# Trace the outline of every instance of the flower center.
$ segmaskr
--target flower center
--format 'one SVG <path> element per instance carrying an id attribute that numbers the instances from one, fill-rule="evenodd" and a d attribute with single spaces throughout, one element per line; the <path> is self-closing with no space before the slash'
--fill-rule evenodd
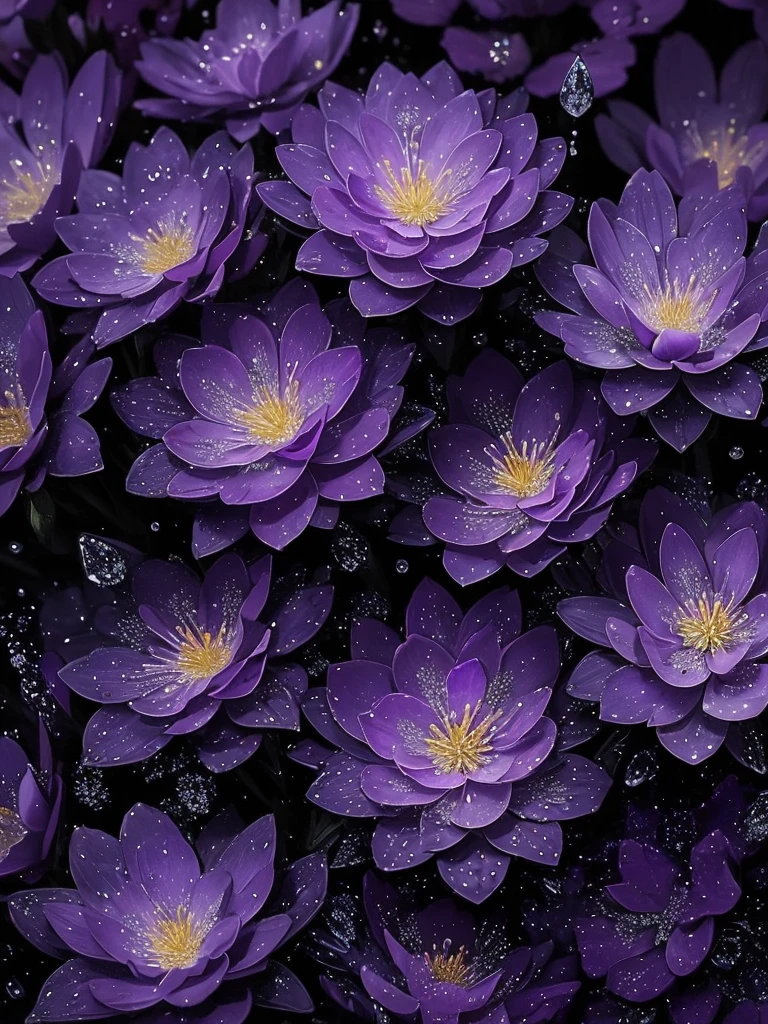
<path id="1" fill-rule="evenodd" d="M 696 127 L 689 131 L 694 148 L 694 159 L 707 159 L 715 162 L 718 176 L 718 185 L 720 189 L 726 188 L 734 182 L 738 170 L 744 166 L 754 169 L 766 153 L 766 142 L 761 140 L 750 147 L 748 136 L 738 133 L 735 120 L 731 120 L 726 127 L 711 130 L 702 136 Z"/>
<path id="2" fill-rule="evenodd" d="M 534 443 L 529 447 L 528 442 L 524 441 L 519 450 L 515 444 L 510 431 L 499 439 L 505 450 L 502 455 L 494 448 L 485 449 L 493 462 L 495 484 L 501 492 L 522 498 L 537 495 L 545 489 L 554 472 L 554 453 L 550 444 Z"/>
<path id="3" fill-rule="evenodd" d="M 268 445 L 284 444 L 294 437 L 304 421 L 305 413 L 299 398 L 299 385 L 297 381 L 291 380 L 280 397 L 263 385 L 257 389 L 254 395 L 254 403 L 251 407 L 235 411 L 236 417 L 248 430 L 254 441 Z"/>
<path id="4" fill-rule="evenodd" d="M 155 275 L 163 274 L 191 258 L 195 251 L 193 231 L 186 223 L 184 215 L 177 219 L 175 215 L 159 222 L 156 228 L 150 228 L 144 237 L 131 236 L 139 244 L 141 251 L 139 261 L 141 268 L 145 273 Z"/>
<path id="5" fill-rule="evenodd" d="M 389 184 L 387 188 L 376 184 L 375 191 L 378 197 L 390 212 L 403 224 L 422 226 L 435 222 L 450 209 L 451 201 L 443 186 L 445 178 L 451 174 L 450 170 L 443 172 L 435 182 L 428 175 L 423 161 L 418 161 L 418 168 L 415 178 L 410 167 L 401 168 L 398 175 L 393 169 L 390 161 L 384 160 L 384 171 Z"/>
<path id="6" fill-rule="evenodd" d="M 457 772 L 465 775 L 478 769 L 488 763 L 489 759 L 486 755 L 493 749 L 487 735 L 491 727 L 499 716 L 499 712 L 488 716 L 475 725 L 475 720 L 480 707 L 479 702 L 473 710 L 469 704 L 465 705 L 463 716 L 459 722 L 446 715 L 442 720 L 442 728 L 434 723 L 429 726 L 430 736 L 426 738 L 425 742 L 429 756 L 437 769 L 446 774 Z"/>
<path id="7" fill-rule="evenodd" d="M 465 961 L 466 950 L 464 946 L 460 947 L 457 953 L 450 954 L 451 940 L 445 940 L 442 951 L 431 954 L 425 952 L 425 960 L 435 980 L 439 982 L 452 984 L 462 987 L 467 987 L 471 981 L 471 968 Z"/>
<path id="8" fill-rule="evenodd" d="M 232 652 L 226 641 L 226 631 L 223 625 L 216 634 L 204 631 L 194 626 L 177 626 L 176 630 L 182 638 L 176 658 L 176 666 L 180 673 L 189 681 L 211 678 L 224 669 L 230 663 Z"/>
<path id="9" fill-rule="evenodd" d="M 205 936 L 205 929 L 196 923 L 192 914 L 184 906 L 178 906 L 174 916 L 162 916 L 155 922 L 148 935 L 151 951 L 155 954 L 157 966 L 164 970 L 192 967 L 197 963 L 202 943 Z"/>
<path id="10" fill-rule="evenodd" d="M 52 172 L 52 167 L 44 168 L 38 164 L 39 177 L 28 171 L 20 172 L 12 161 L 11 166 L 12 174 L 4 177 L 0 183 L 0 207 L 4 223 L 22 223 L 31 220 L 45 204 L 58 180 L 58 175 Z"/>
<path id="11" fill-rule="evenodd" d="M 738 616 L 738 610 L 733 609 L 733 599 L 725 605 L 721 598 L 711 598 L 705 593 L 695 604 L 692 600 L 688 606 L 689 615 L 679 618 L 676 624 L 676 631 L 683 640 L 684 646 L 694 648 L 701 652 L 715 653 L 722 650 L 728 650 L 745 638 L 747 634 L 738 628 L 746 619 L 745 615 Z"/>
<path id="12" fill-rule="evenodd" d="M 29 418 L 28 408 L 24 402 L 24 398 L 21 388 L 17 385 L 15 391 L 9 390 L 4 392 L 5 403 L 0 402 L 0 448 L 11 447 L 21 447 L 29 440 L 33 432 Z"/>
<path id="13" fill-rule="evenodd" d="M 18 815 L 14 810 L 0 805 L 0 863 L 6 858 L 13 847 L 24 839 L 27 834 L 27 830 Z"/>
<path id="14" fill-rule="evenodd" d="M 646 297 L 643 301 L 643 318 L 652 329 L 659 331 L 668 328 L 695 333 L 701 330 L 703 323 L 716 296 L 716 292 L 703 301 L 701 287 L 692 275 L 688 283 L 683 287 L 676 281 L 666 284 L 665 289 L 654 294 L 645 285 Z"/>

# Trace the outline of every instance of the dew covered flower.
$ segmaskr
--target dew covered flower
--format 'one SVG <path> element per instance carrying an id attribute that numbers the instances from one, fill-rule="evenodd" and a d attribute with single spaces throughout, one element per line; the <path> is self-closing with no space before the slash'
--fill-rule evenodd
<path id="1" fill-rule="evenodd" d="M 260 308 L 222 305 L 205 308 L 200 346 L 186 339 L 168 338 L 159 342 L 154 353 L 160 377 L 133 380 L 113 396 L 119 415 L 133 429 L 160 441 L 137 459 L 126 482 L 131 493 L 203 501 L 196 518 L 192 544 L 197 556 L 222 549 L 250 531 L 270 547 L 282 549 L 310 524 L 329 528 L 336 523 L 339 502 L 357 501 L 383 492 L 384 473 L 375 453 L 385 442 L 404 393 L 400 383 L 414 351 L 389 329 L 365 332 L 365 323 L 345 301 L 331 303 L 324 312 L 312 288 L 295 279 Z M 390 448 L 427 425 L 432 414 L 428 414 L 388 439 Z"/>
<path id="2" fill-rule="evenodd" d="M 32 759 L 20 744 L 7 736 L 0 736 L 0 878 L 21 873 L 26 881 L 34 882 L 43 874 L 57 831 L 61 814 L 64 785 L 58 769 L 54 764 L 50 741 L 44 723 L 39 720 L 36 756 Z"/>
<path id="3" fill-rule="evenodd" d="M 65 961 L 43 986 L 28 1024 L 50 1021 L 78 1021 L 128 1014 L 154 1007 L 182 1016 L 207 1002 L 223 985 L 220 1024 L 241 1024 L 254 1006 L 306 1012 L 313 1008 L 308 994 L 294 973 L 269 957 L 312 919 L 324 900 L 327 872 L 324 857 L 316 853 L 292 864 L 275 886 L 275 823 L 270 815 L 245 827 L 234 812 L 225 812 L 209 822 L 193 849 L 166 814 L 138 802 L 124 816 L 119 839 L 95 829 L 77 827 L 70 842 L 70 867 L 75 889 L 53 888 L 20 892 L 8 900 L 12 918 L 20 933 L 45 954 Z M 246 977 L 251 998 L 227 1004 L 227 984 Z"/>
<path id="4" fill-rule="evenodd" d="M 1 107 L 4 121 L 0 129 L 4 152 L 4 170 L 0 179 L 0 275 L 9 276 L 32 267 L 56 242 L 55 219 L 72 210 L 82 170 L 96 165 L 105 153 L 113 134 L 119 101 L 121 76 L 107 52 L 99 51 L 84 62 L 70 86 L 63 60 L 56 54 L 39 56 L 27 73 L 19 96 L 3 86 Z"/>
<path id="5" fill-rule="evenodd" d="M 661 174 L 640 170 L 629 181 L 617 206 L 604 198 L 591 206 L 588 235 L 594 267 L 588 264 L 589 251 L 573 233 L 563 228 L 537 274 L 548 293 L 572 312 L 541 312 L 536 318 L 541 327 L 563 339 L 566 354 L 582 364 L 603 369 L 602 395 L 620 417 L 645 411 L 657 435 L 681 452 L 702 434 L 713 413 L 739 419 L 756 419 L 763 398 L 759 375 L 737 357 L 767 344 L 760 323 L 768 302 L 763 252 L 768 242 L 768 234 L 763 234 L 751 256 L 744 258 L 748 230 L 741 191 L 735 186 L 710 198 L 690 195 L 677 206 Z"/>
<path id="6" fill-rule="evenodd" d="M 58 667 L 58 678 L 73 691 L 102 705 L 87 725 L 83 739 L 85 764 L 104 766 L 140 762 L 168 744 L 176 736 L 192 736 L 204 765 L 214 772 L 228 771 L 250 757 L 259 747 L 264 729 L 298 729 L 300 696 L 307 686 L 306 672 L 285 657 L 315 635 L 330 611 L 332 587 L 319 585 L 301 588 L 266 616 L 267 625 L 259 619 L 270 595 L 271 559 L 266 556 L 249 567 L 235 554 L 226 554 L 213 564 L 202 580 L 179 561 L 143 560 L 131 574 L 130 591 L 95 612 L 88 651 L 82 654 L 83 638 L 79 636 L 77 656 L 66 663 L 67 641 L 59 642 L 54 663 L 49 654 L 45 669 L 50 673 Z M 66 618 L 72 597 L 65 593 L 59 613 Z M 49 628 L 56 610 L 47 610 Z"/>
<path id="7" fill-rule="evenodd" d="M 199 40 L 155 39 L 143 44 L 137 68 L 144 79 L 169 98 L 140 99 L 136 105 L 147 114 L 165 120 L 200 120 L 209 121 L 225 119 L 226 128 L 239 143 L 254 137 L 261 127 L 274 134 L 287 127 L 301 102 L 334 71 L 349 47 L 357 26 L 360 4 L 331 0 L 302 18 L 301 0 L 221 0 L 216 9 L 216 28 L 205 31 Z"/>
<path id="8" fill-rule="evenodd" d="M 95 170 L 83 173 L 77 193 L 78 214 L 56 220 L 56 231 L 71 253 L 54 260 L 37 273 L 32 283 L 45 300 L 79 310 L 70 320 L 69 331 L 90 331 L 98 347 L 106 346 L 169 314 L 181 301 L 200 302 L 216 294 L 227 272 L 249 270 L 263 250 L 266 239 L 253 231 L 261 206 L 252 194 L 253 152 L 249 146 L 238 150 L 223 131 L 209 136 L 191 157 L 177 135 L 161 127 L 146 146 L 133 142 L 125 157 L 122 177 L 107 171 Z"/>
<path id="9" fill-rule="evenodd" d="M 713 755 L 724 742 L 734 755 L 741 758 L 740 724 L 761 714 L 768 704 L 768 666 L 762 662 L 768 650 L 768 569 L 764 563 L 768 540 L 768 516 L 751 501 L 728 506 L 706 522 L 691 505 L 660 487 L 649 492 L 641 505 L 638 528 L 625 527 L 622 536 L 609 542 L 604 551 L 603 577 L 607 594 L 563 599 L 558 608 L 559 615 L 574 632 L 602 648 L 589 653 L 574 670 L 567 687 L 572 696 L 599 702 L 603 721 L 628 725 L 645 723 L 656 730 L 661 744 L 680 759 L 696 764 Z"/>
<path id="10" fill-rule="evenodd" d="M 452 889 L 472 902 L 481 902 L 502 883 L 512 855 L 551 865 L 557 863 L 563 843 L 560 821 L 596 811 L 609 785 L 607 774 L 583 757 L 555 752 L 557 728 L 544 714 L 561 666 L 557 638 L 553 628 L 543 625 L 521 636 L 521 609 L 517 594 L 503 588 L 478 601 L 465 616 L 448 593 L 429 579 L 418 585 L 406 611 L 406 640 L 376 619 L 353 624 L 351 639 L 352 661 L 330 666 L 326 687 L 309 690 L 303 699 L 304 715 L 332 750 L 311 740 L 299 744 L 291 756 L 320 772 L 307 795 L 312 802 L 338 815 L 378 818 L 372 845 L 376 865 L 390 872 L 418 865 L 436 855 L 440 875 Z"/>
<path id="11" fill-rule="evenodd" d="M 590 540 L 607 519 L 614 501 L 653 458 L 652 443 L 626 439 L 629 424 L 622 423 L 605 407 L 595 387 L 576 381 L 564 360 L 546 368 L 526 383 L 512 362 L 488 348 L 473 360 L 462 378 L 448 378 L 449 422 L 430 435 L 430 457 L 440 478 L 454 493 L 429 498 L 422 513 L 428 530 L 446 544 L 444 566 L 453 579 L 464 585 L 491 575 L 505 565 L 523 576 L 538 573 L 565 550 L 568 543 Z"/>
<path id="12" fill-rule="evenodd" d="M 534 1021 L 540 1024 L 557 1019 L 579 989 L 578 962 L 575 955 L 553 960 L 553 943 L 514 948 L 500 913 L 485 916 L 482 920 L 452 899 L 440 899 L 419 910 L 405 894 L 369 871 L 363 881 L 363 901 L 368 928 L 353 923 L 353 933 L 334 927 L 313 929 L 316 957 L 332 971 L 320 979 L 325 993 L 358 1020 L 377 1021 L 377 1006 L 382 1006 L 395 1017 L 431 1024 L 472 1024 L 483 1021 L 513 1022 Z M 328 903 L 328 919 L 346 917 L 345 908 Z"/>
<path id="13" fill-rule="evenodd" d="M 538 236 L 562 222 L 572 206 L 570 197 L 548 190 L 562 166 L 566 150 L 562 139 L 546 139 L 537 144 L 537 124 L 532 114 L 523 113 L 525 97 L 518 93 L 500 101 L 493 93 L 464 90 L 454 70 L 441 62 L 420 78 L 384 63 L 373 76 L 365 96 L 330 82 L 319 93 L 320 110 L 305 105 L 297 113 L 292 123 L 293 144 L 277 147 L 277 156 L 290 180 L 261 183 L 259 193 L 268 207 L 295 224 L 314 231 L 299 250 L 296 268 L 312 273 L 350 279 L 349 294 L 354 305 L 365 316 L 392 315 L 413 306 L 440 323 L 454 323 L 470 315 L 478 307 L 482 289 L 502 280 L 512 268 L 530 262 L 545 250 L 547 242 Z"/>
<path id="14" fill-rule="evenodd" d="M 642 166 L 656 168 L 678 196 L 700 191 L 710 195 L 737 182 L 748 197 L 748 218 L 759 221 L 768 216 L 768 124 L 764 120 L 768 107 L 768 56 L 762 42 L 752 41 L 739 48 L 725 65 L 718 82 L 710 57 L 704 48 L 689 35 L 679 33 L 660 42 L 654 70 L 657 122 L 635 105 L 622 100 L 609 103 L 609 115 L 600 114 L 595 123 L 605 154 L 620 168 L 630 174 Z"/>
<path id="15" fill-rule="evenodd" d="M 54 370 L 52 363 L 43 313 L 37 310 L 21 276 L 11 278 L 0 277 L 0 334 L 3 340 L 0 350 L 0 515 L 7 511 L 23 486 L 31 492 L 40 488 L 47 473 L 56 476 L 79 476 L 100 470 L 102 466 L 99 437 L 93 427 L 81 418 L 101 395 L 111 368 L 109 358 L 90 363 L 94 345 L 87 338 L 77 344 Z"/>

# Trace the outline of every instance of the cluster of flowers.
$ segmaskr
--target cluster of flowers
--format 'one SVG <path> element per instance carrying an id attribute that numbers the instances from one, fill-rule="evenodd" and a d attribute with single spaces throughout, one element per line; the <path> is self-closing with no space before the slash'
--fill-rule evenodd
<path id="1" fill-rule="evenodd" d="M 757 420 L 764 392 L 751 353 L 768 346 L 768 231 L 748 245 L 751 226 L 768 216 L 768 13 L 763 0 L 722 0 L 753 12 L 757 38 L 733 53 L 718 78 L 705 50 L 680 32 L 659 42 L 654 69 L 656 116 L 618 98 L 595 121 L 604 156 L 629 176 L 618 202 L 595 201 L 583 236 L 565 224 L 574 199 L 553 187 L 568 155 L 563 138 L 541 138 L 527 98 L 558 94 L 578 53 L 589 92 L 600 98 L 623 86 L 635 58 L 634 36 L 657 34 L 682 12 L 686 0 L 581 0 L 602 36 L 532 66 L 524 19 L 562 15 L 572 0 L 467 0 L 481 28 L 451 24 L 462 0 L 391 0 L 396 16 L 441 28 L 448 57 L 419 76 L 383 62 L 359 91 L 331 80 L 356 35 L 361 5 L 332 0 L 304 13 L 300 0 L 220 0 L 197 38 L 178 38 L 191 15 L 184 0 L 93 0 L 59 20 L 79 69 L 71 78 L 62 54 L 32 45 L 62 12 L 54 0 L 0 0 L 0 62 L 20 86 L 0 85 L 0 379 L 0 516 L 32 509 L 48 478 L 97 474 L 112 455 L 87 417 L 106 389 L 115 359 L 122 371 L 104 411 L 133 442 L 126 492 L 194 509 L 189 550 L 205 568 L 101 539 L 121 567 L 113 576 L 49 589 L 40 608 L 40 675 L 72 732 L 91 702 L 81 750 L 86 770 L 131 765 L 184 745 L 210 773 L 240 772 L 247 759 L 293 731 L 284 768 L 313 776 L 305 798 L 313 813 L 364 837 L 363 880 L 327 897 L 327 846 L 292 863 L 271 815 L 246 824 L 232 808 L 211 819 L 191 844 L 165 812 L 138 802 L 126 813 L 118 836 L 79 826 L 68 837 L 70 888 L 23 889 L 3 900 L 19 933 L 45 955 L 65 961 L 42 986 L 29 1024 L 126 1016 L 143 1023 L 244 1024 L 262 1009 L 312 1013 L 313 995 L 275 952 L 298 935 L 320 972 L 319 991 L 343 1019 L 438 1024 L 547 1024 L 576 1013 L 585 1024 L 650 1021 L 643 1004 L 664 1005 L 672 1024 L 765 1024 L 768 992 L 748 971 L 722 979 L 727 925 L 754 913 L 746 889 L 764 887 L 745 788 L 734 776 L 674 813 L 625 800 L 606 835 L 586 837 L 612 786 L 613 745 L 642 742 L 682 773 L 720 753 L 739 769 L 755 767 L 752 722 L 768 708 L 768 512 L 754 501 L 696 503 L 661 485 L 646 491 L 633 520 L 627 492 L 658 456 L 686 452 L 718 418 Z M 376 618 L 342 618 L 352 659 L 309 673 L 310 649 L 333 612 L 332 571 L 320 563 L 281 578 L 280 555 L 308 531 L 336 529 L 345 507 L 382 494 L 405 505 L 389 521 L 389 540 L 439 549 L 445 573 L 460 589 L 500 573 L 507 581 L 467 601 L 427 578 L 410 590 L 401 631 Z M 448 376 L 438 412 L 409 400 L 404 383 L 423 337 L 452 337 L 495 286 L 529 263 L 547 296 L 530 316 L 557 356 L 535 372 L 489 346 Z M 61 859 L 65 779 L 42 717 L 35 735 L 0 736 L 0 876 L 37 884 Z M 301 236 L 294 269 L 324 280 L 275 273 L 281 285 L 256 296 L 248 279 L 288 234 Z M 551 570 L 560 590 L 547 612 L 506 584 Z M 529 898 L 521 922 L 508 922 L 491 897 L 521 878 Z M 406 444 L 420 452 L 428 484 L 395 471 Z M 525 75 L 525 89 L 466 89 L 456 68 L 501 84 Z M 133 336 L 141 356 L 151 349 L 154 375 L 140 376 L 122 355 Z M 152 129 L 137 142 L 129 111 L 190 127 Z M 429 902 L 410 882 L 421 873 L 452 894 Z M 589 542 L 596 572 L 567 564 Z M 573 753 L 613 725 L 612 740 Z"/>

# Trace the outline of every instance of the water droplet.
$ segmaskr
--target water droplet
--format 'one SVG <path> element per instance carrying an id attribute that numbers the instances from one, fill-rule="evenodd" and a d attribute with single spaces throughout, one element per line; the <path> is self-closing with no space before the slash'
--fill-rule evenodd
<path id="1" fill-rule="evenodd" d="M 120 551 L 99 537 L 88 534 L 82 534 L 79 538 L 79 543 L 81 559 L 87 579 L 99 586 L 107 587 L 117 585 L 125 578 L 127 567 L 125 559 Z"/>
<path id="2" fill-rule="evenodd" d="M 737 460 L 741 459 L 744 455 L 744 449 L 739 446 L 734 446 L 729 450 L 729 455 L 732 459 Z"/>
<path id="3" fill-rule="evenodd" d="M 160 524 L 158 522 L 154 521 L 150 524 L 150 528 L 152 532 L 159 532 L 160 528 Z"/>
<path id="4" fill-rule="evenodd" d="M 582 117 L 590 108 L 594 99 L 594 86 L 589 70 L 581 57 L 577 56 L 564 79 L 560 94 L 560 101 L 564 110 L 574 117 Z"/>
<path id="5" fill-rule="evenodd" d="M 397 572 L 401 574 L 405 574 L 409 568 L 409 564 L 407 560 L 403 559 L 398 559 L 395 566 Z"/>
<path id="6" fill-rule="evenodd" d="M 655 751 L 651 750 L 643 750 L 634 755 L 627 768 L 624 779 L 625 785 L 631 788 L 637 787 L 655 777 L 658 771 L 658 763 Z"/>
<path id="7" fill-rule="evenodd" d="M 23 545 L 21 542 L 13 541 L 8 544 L 8 548 L 11 553 L 15 555 L 20 554 L 23 550 Z"/>

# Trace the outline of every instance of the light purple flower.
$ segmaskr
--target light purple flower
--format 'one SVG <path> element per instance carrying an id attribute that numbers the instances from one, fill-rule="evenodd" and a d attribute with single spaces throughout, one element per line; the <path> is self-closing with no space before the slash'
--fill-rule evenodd
<path id="1" fill-rule="evenodd" d="M 78 190 L 78 214 L 56 220 L 56 231 L 71 253 L 47 264 L 35 277 L 32 284 L 46 300 L 81 311 L 70 318 L 69 331 L 90 331 L 97 346 L 104 347 L 169 314 L 183 301 L 201 302 L 218 292 L 226 272 L 249 270 L 262 251 L 267 240 L 253 230 L 260 216 L 260 203 L 252 196 L 253 154 L 250 146 L 238 150 L 223 131 L 209 136 L 191 158 L 179 137 L 167 128 L 160 128 L 146 147 L 134 142 L 125 158 L 122 177 L 100 169 L 83 173 Z"/>
<path id="2" fill-rule="evenodd" d="M 5 121 L 0 127 L 0 145 L 3 149 L 4 177 L 0 184 L 0 275 L 9 276 L 33 266 L 56 242 L 55 218 L 71 212 L 82 169 L 96 165 L 106 151 L 113 133 L 119 102 L 121 76 L 107 52 L 99 51 L 84 62 L 70 87 L 63 61 L 58 54 L 39 56 L 27 74 L 19 97 L 5 86 L 2 90 L 2 108 Z"/>
<path id="3" fill-rule="evenodd" d="M 768 56 L 762 43 L 753 41 L 739 48 L 726 63 L 718 82 L 709 56 L 702 46 L 687 34 L 677 34 L 660 42 L 654 70 L 655 92 L 658 123 L 633 104 L 622 101 L 609 103 L 610 116 L 600 115 L 595 124 L 606 155 L 623 170 L 631 174 L 641 165 L 657 169 L 678 196 L 696 192 L 712 194 L 737 182 L 748 197 L 748 213 L 750 220 L 763 220 L 768 214 L 768 124 L 763 120 L 768 109 Z"/>
<path id="4" fill-rule="evenodd" d="M 36 882 L 44 873 L 60 821 L 64 788 L 62 779 L 54 763 L 49 737 L 41 719 L 39 723 L 37 756 L 32 760 L 20 744 L 6 736 L 0 737 L 0 878 L 21 872 L 26 882 Z"/>
<path id="5" fill-rule="evenodd" d="M 491 89 L 479 94 L 465 89 L 450 66 L 441 62 L 420 78 L 384 63 L 373 76 L 365 96 L 331 82 L 319 94 L 320 110 L 303 106 L 292 121 L 293 145 L 278 146 L 277 155 L 291 182 L 273 181 L 258 186 L 260 195 L 271 209 L 303 228 L 315 229 L 299 250 L 296 267 L 311 273 L 351 279 L 348 294 L 363 316 L 390 315 L 414 306 L 439 323 L 454 323 L 470 315 L 479 305 L 482 289 L 501 281 L 512 268 L 530 262 L 545 250 L 547 243 L 538 236 L 561 222 L 572 207 L 571 197 L 549 190 L 566 157 L 563 139 L 538 140 L 534 115 L 523 113 L 525 98 L 518 93 L 500 101 Z"/>
<path id="6" fill-rule="evenodd" d="M 299 697 L 308 684 L 304 669 L 284 657 L 313 637 L 331 611 L 332 587 L 310 586 L 299 590 L 267 616 L 268 626 L 258 619 L 269 597 L 271 560 L 266 556 L 247 569 L 240 557 L 229 553 L 214 563 L 203 579 L 176 561 L 145 560 L 132 572 L 131 593 L 120 601 L 111 600 L 95 615 L 90 650 L 65 664 L 67 643 L 59 643 L 55 664 L 48 655 L 47 672 L 58 666 L 58 678 L 75 692 L 103 705 L 92 717 L 84 733 L 84 763 L 103 766 L 143 761 L 178 736 L 192 736 L 204 764 L 214 772 L 228 771 L 250 757 L 259 747 L 264 729 L 299 729 Z M 61 598 L 68 605 L 72 597 Z"/>
<path id="7" fill-rule="evenodd" d="M 214 120 L 225 118 L 227 130 L 240 143 L 252 138 L 262 126 L 274 134 L 288 126 L 301 101 L 333 72 L 349 47 L 357 25 L 360 5 L 333 0 L 303 18 L 301 12 L 301 0 L 221 0 L 216 9 L 216 28 L 203 33 L 200 40 L 155 39 L 143 45 L 137 68 L 146 81 L 171 98 L 139 100 L 136 105 L 147 114 L 166 120 Z"/>
<path id="8" fill-rule="evenodd" d="M 648 492 L 640 509 L 639 531 L 626 527 L 622 539 L 610 541 L 605 550 L 603 577 L 608 595 L 571 597 L 559 603 L 558 614 L 574 632 L 600 646 L 579 663 L 568 682 L 568 692 L 581 699 L 599 701 L 601 719 L 614 724 L 645 724 L 655 729 L 662 745 L 680 759 L 696 765 L 713 755 L 723 743 L 741 760 L 740 724 L 760 715 L 768 705 L 768 666 L 763 662 L 768 648 L 768 570 L 764 556 L 768 542 L 768 517 L 754 502 L 728 506 L 705 524 L 693 507 L 661 488 Z"/>
<path id="9" fill-rule="evenodd" d="M 652 459 L 655 447 L 647 441 L 627 439 L 628 427 L 609 412 L 594 387 L 575 380 L 566 361 L 551 365 L 526 383 L 514 365 L 489 348 L 474 359 L 463 378 L 448 378 L 449 424 L 434 431 L 430 438 L 430 456 L 437 474 L 454 493 L 431 497 L 423 508 L 424 523 L 434 536 L 447 543 L 443 561 L 447 572 L 462 586 L 487 577 L 505 566 L 522 575 L 535 575 L 566 550 L 566 544 L 589 540 L 605 523 L 614 501 Z"/>
<path id="10" fill-rule="evenodd" d="M 666 183 L 658 172 L 640 171 L 628 183 L 617 206 L 603 198 L 591 206 L 588 233 L 594 267 L 588 264 L 589 251 L 572 232 L 562 229 L 538 274 L 541 283 L 571 314 L 540 312 L 536 322 L 564 341 L 566 354 L 585 365 L 605 369 L 601 392 L 613 411 L 622 417 L 645 411 L 657 435 L 681 452 L 702 434 L 713 413 L 740 419 L 756 419 L 762 400 L 762 385 L 757 373 L 737 358 L 768 343 L 760 322 L 768 301 L 764 251 L 768 243 L 768 233 L 762 234 L 752 255 L 744 259 L 747 231 L 742 192 L 735 185 L 713 196 L 689 195 L 677 207 Z"/>
<path id="11" fill-rule="evenodd" d="M 19 275 L 12 278 L 0 277 L 0 332 L 3 342 L 0 358 L 0 515 L 7 511 L 23 486 L 32 491 L 39 489 L 47 473 L 56 476 L 78 476 L 98 471 L 102 466 L 99 437 L 93 427 L 80 417 L 98 400 L 111 369 L 111 359 L 89 362 L 94 346 L 87 338 L 76 345 L 58 366 L 53 370 L 44 316 L 38 309 Z"/>
<path id="12" fill-rule="evenodd" d="M 441 878 L 459 895 L 479 904 L 502 883 L 513 855 L 552 865 L 558 862 L 562 845 L 560 821 L 590 813 L 598 808 L 610 784 L 604 772 L 586 758 L 555 750 L 557 727 L 544 713 L 561 666 L 557 638 L 551 627 L 543 626 L 522 635 L 519 597 L 505 588 L 489 594 L 464 614 L 446 591 L 427 579 L 417 587 L 406 611 L 406 640 L 378 621 L 366 620 L 352 626 L 352 661 L 329 667 L 327 687 L 310 690 L 302 701 L 306 717 L 332 749 L 309 739 L 298 745 L 291 756 L 320 772 L 308 793 L 310 801 L 338 815 L 378 818 L 373 840 L 374 863 L 384 870 L 397 872 L 436 857 Z"/>
<path id="13" fill-rule="evenodd" d="M 224 985 L 220 1024 L 240 1024 L 248 1014 L 252 1001 L 226 1003 L 226 985 L 246 977 L 254 1006 L 308 1012 L 313 1004 L 299 979 L 283 965 L 270 959 L 272 953 L 309 923 L 322 904 L 328 875 L 323 855 L 315 854 L 293 863 L 275 888 L 275 824 L 269 815 L 244 828 L 234 812 L 224 812 L 207 825 L 193 850 L 167 815 L 138 802 L 124 817 L 119 840 L 101 831 L 77 827 L 70 842 L 70 869 L 76 887 L 33 890 L 16 894 L 8 901 L 12 918 L 20 933 L 45 954 L 67 961 L 46 980 L 27 1024 L 49 1021 L 78 1021 L 129 1014 L 154 1007 L 184 1016 L 210 999 Z"/>
<path id="14" fill-rule="evenodd" d="M 357 501 L 383 492 L 384 474 L 375 452 L 387 442 L 391 421 L 400 405 L 404 391 L 399 384 L 414 351 L 389 329 L 365 332 L 365 323 L 344 300 L 330 304 L 324 313 L 312 288 L 297 279 L 284 287 L 257 315 L 254 308 L 221 305 L 205 309 L 200 347 L 186 339 L 169 338 L 158 343 L 155 354 L 160 377 L 131 381 L 113 397 L 122 420 L 138 432 L 162 440 L 139 457 L 128 476 L 127 487 L 133 493 L 204 501 L 196 517 L 193 546 L 197 556 L 223 549 L 250 531 L 270 547 L 282 549 L 310 524 L 329 529 L 336 523 L 339 502 Z M 388 439 L 387 451 L 428 424 L 433 416 L 429 412 Z"/>

